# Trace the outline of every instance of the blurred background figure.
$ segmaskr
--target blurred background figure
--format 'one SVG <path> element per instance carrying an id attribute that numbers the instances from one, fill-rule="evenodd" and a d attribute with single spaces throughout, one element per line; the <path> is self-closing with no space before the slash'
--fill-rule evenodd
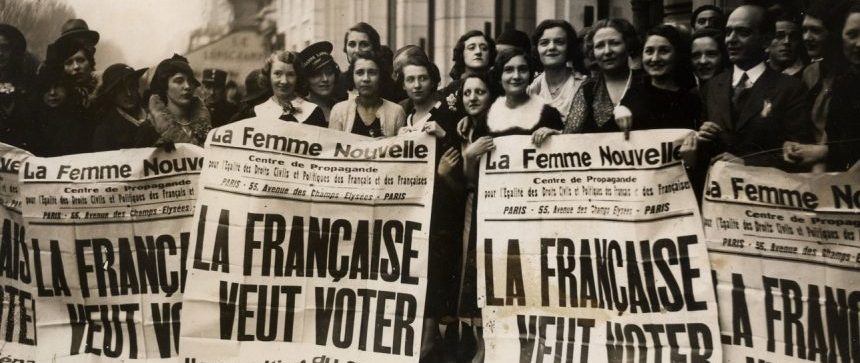
<path id="1" fill-rule="evenodd" d="M 227 124 L 238 110 L 235 106 L 228 101 L 226 95 L 226 82 L 227 74 L 224 70 L 218 69 L 208 68 L 203 70 L 203 76 L 201 82 L 200 92 L 204 102 L 210 114 L 212 127 L 219 127 Z"/>

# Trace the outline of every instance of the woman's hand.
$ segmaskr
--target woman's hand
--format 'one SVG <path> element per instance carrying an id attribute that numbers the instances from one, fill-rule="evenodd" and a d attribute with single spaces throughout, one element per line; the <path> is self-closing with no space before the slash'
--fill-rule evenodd
<path id="1" fill-rule="evenodd" d="M 441 127 L 434 121 L 428 121 L 423 127 L 423 131 L 438 138 L 444 138 L 446 134 L 445 130 Z"/>
<path id="2" fill-rule="evenodd" d="M 457 149 L 452 147 L 445 151 L 442 156 L 439 162 L 437 169 L 437 174 L 444 177 L 451 175 L 454 170 L 459 167 L 461 161 L 461 157 L 460 153 Z"/>
<path id="3" fill-rule="evenodd" d="M 710 142 L 715 141 L 719 138 L 719 136 L 723 131 L 721 126 L 713 122 L 709 121 L 705 121 L 700 127 L 697 134 L 698 141 Z"/>
<path id="4" fill-rule="evenodd" d="M 551 135 L 556 135 L 561 133 L 560 131 L 547 127 L 542 127 L 532 132 L 532 143 L 536 146 L 540 147 L 543 142 Z"/>
<path id="5" fill-rule="evenodd" d="M 457 131 L 460 136 L 464 139 L 468 139 L 468 136 L 469 132 L 473 127 L 471 119 L 468 117 L 464 117 L 458 122 L 457 127 Z"/>
<path id="6" fill-rule="evenodd" d="M 698 140 L 697 134 L 692 133 L 686 137 L 682 143 L 681 147 L 679 148 L 679 152 L 684 163 L 687 168 L 691 168 L 695 167 L 697 158 Z"/>
<path id="7" fill-rule="evenodd" d="M 464 150 L 463 155 L 464 158 L 470 161 L 476 160 L 482 155 L 495 149 L 495 146 L 492 138 L 488 136 L 485 136 L 478 139 L 472 143 Z"/>
<path id="8" fill-rule="evenodd" d="M 829 149 L 827 145 L 807 144 L 802 144 L 790 141 L 786 141 L 783 146 L 783 157 L 786 162 L 805 166 L 814 164 L 825 161 Z"/>

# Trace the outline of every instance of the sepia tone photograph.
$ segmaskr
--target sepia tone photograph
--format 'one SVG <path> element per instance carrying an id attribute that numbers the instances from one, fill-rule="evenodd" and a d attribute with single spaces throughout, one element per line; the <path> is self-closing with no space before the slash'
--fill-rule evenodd
<path id="1" fill-rule="evenodd" d="M 355 363 L 610 362 L 856 362 L 860 355 L 860 0 L 0 0 L 0 362 Z"/>

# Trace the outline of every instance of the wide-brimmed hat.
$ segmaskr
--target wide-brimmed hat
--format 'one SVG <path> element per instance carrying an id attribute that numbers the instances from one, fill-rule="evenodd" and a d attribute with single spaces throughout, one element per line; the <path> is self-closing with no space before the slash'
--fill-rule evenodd
<path id="1" fill-rule="evenodd" d="M 19 29 L 14 26 L 5 23 L 0 25 L 0 35 L 4 36 L 10 44 L 13 52 L 18 54 L 23 53 L 26 49 L 26 39 Z"/>
<path id="2" fill-rule="evenodd" d="M 76 39 L 80 40 L 89 47 L 93 47 L 98 43 L 100 36 L 98 32 L 89 29 L 88 24 L 82 19 L 73 18 L 66 21 L 61 28 L 61 35 L 57 40 L 58 42 L 63 41 L 66 39 Z"/>
<path id="3" fill-rule="evenodd" d="M 325 67 L 330 65 L 337 69 L 337 65 L 331 54 L 333 47 L 332 43 L 325 41 L 321 41 L 310 45 L 304 49 L 299 54 L 300 60 L 304 74 L 308 75 Z"/>
<path id="4" fill-rule="evenodd" d="M 176 54 L 171 57 L 160 62 L 157 66 L 150 85 L 150 90 L 155 94 L 166 92 L 168 79 L 178 73 L 184 74 L 195 87 L 200 85 L 200 82 L 196 79 L 186 57 Z"/>
<path id="5" fill-rule="evenodd" d="M 144 68 L 135 70 L 131 67 L 122 63 L 118 63 L 110 66 L 102 73 L 102 83 L 96 91 L 96 99 L 100 100 L 111 93 L 112 91 L 124 81 L 128 79 L 139 79 L 149 68 Z"/>

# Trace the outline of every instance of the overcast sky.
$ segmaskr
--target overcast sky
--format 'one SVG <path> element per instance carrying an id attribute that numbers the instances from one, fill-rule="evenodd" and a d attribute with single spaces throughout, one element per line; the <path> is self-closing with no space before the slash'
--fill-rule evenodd
<path id="1" fill-rule="evenodd" d="M 126 63 L 135 68 L 153 66 L 161 60 L 170 56 L 175 52 L 184 53 L 187 49 L 189 32 L 202 26 L 202 4 L 204 0 L 65 0 L 75 11 L 78 17 L 86 20 L 90 28 L 99 32 L 101 39 L 97 47 L 96 62 L 101 71 L 111 64 L 121 62 Z"/>

